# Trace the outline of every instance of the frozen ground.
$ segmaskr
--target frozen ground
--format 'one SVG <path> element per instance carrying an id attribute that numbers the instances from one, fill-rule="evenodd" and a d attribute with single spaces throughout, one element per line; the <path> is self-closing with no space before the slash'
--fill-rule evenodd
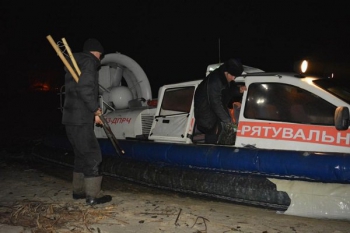
<path id="1" fill-rule="evenodd" d="M 0 171 L 0 233 L 37 232 L 92 232 L 96 233 L 135 232 L 151 233 L 155 232 L 204 233 L 222 233 L 237 232 L 266 233 L 289 232 L 311 233 L 315 232 L 334 233 L 343 233 L 350 232 L 350 222 L 346 221 L 297 217 L 277 213 L 273 210 L 258 208 L 210 199 L 191 196 L 150 188 L 108 177 L 104 177 L 103 188 L 106 193 L 112 195 L 114 200 L 110 203 L 94 207 L 87 207 L 83 200 L 75 201 L 71 198 L 71 169 L 58 166 L 34 162 L 23 154 L 8 156 L 3 150 L 1 154 Z"/>

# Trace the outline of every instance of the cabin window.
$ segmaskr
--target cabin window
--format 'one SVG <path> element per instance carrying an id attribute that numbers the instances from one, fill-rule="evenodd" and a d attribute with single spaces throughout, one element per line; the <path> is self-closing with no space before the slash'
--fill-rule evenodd
<path id="1" fill-rule="evenodd" d="M 165 91 L 159 115 L 165 115 L 183 113 L 189 113 L 191 109 L 192 103 L 195 88 L 193 85 L 192 87 L 170 88 Z"/>
<path id="2" fill-rule="evenodd" d="M 246 105 L 244 113 L 245 118 L 274 121 L 278 121 L 309 124 L 326 125 L 334 125 L 334 114 L 336 107 L 318 96 L 312 93 L 298 87 L 286 84 L 274 83 L 254 83 L 249 86 Z"/>

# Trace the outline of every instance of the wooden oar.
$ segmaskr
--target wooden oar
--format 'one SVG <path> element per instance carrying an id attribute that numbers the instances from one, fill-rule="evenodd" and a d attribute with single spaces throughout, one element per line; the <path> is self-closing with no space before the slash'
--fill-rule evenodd
<path id="1" fill-rule="evenodd" d="M 78 66 L 74 57 L 68 44 L 65 38 L 62 38 L 62 41 L 64 45 L 67 50 L 68 54 L 69 55 L 71 59 L 75 69 L 77 72 L 78 76 L 80 76 L 81 72 L 79 67 Z"/>
<path id="2" fill-rule="evenodd" d="M 51 36 L 52 35 L 49 35 L 46 37 L 52 46 L 55 50 L 57 54 L 61 59 L 64 64 L 67 68 L 68 70 L 71 74 L 75 81 L 78 82 L 78 77 L 77 75 L 67 60 L 64 56 L 62 52 L 55 42 Z"/>
<path id="3" fill-rule="evenodd" d="M 78 76 L 80 76 L 81 72 L 71 51 L 65 38 L 61 38 L 65 46 L 74 66 L 75 66 L 76 72 L 73 69 L 67 60 L 64 56 L 61 50 L 54 41 L 50 34 L 49 36 L 48 34 L 47 38 L 52 46 L 55 50 L 61 59 L 64 64 L 67 68 L 76 82 L 80 81 L 79 80 Z M 100 118 L 103 123 L 102 125 L 105 132 L 108 137 L 119 155 L 125 154 L 125 152 L 120 146 L 118 141 L 112 131 L 108 123 L 104 117 L 102 116 L 104 115 L 99 115 Z"/>

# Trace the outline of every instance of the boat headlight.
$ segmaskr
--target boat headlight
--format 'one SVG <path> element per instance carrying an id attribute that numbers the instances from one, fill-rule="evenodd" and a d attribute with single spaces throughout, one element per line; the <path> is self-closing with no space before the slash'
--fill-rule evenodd
<path id="1" fill-rule="evenodd" d="M 308 65 L 308 61 L 307 60 L 303 60 L 301 64 L 301 72 L 304 73 L 307 71 Z"/>
<path id="2" fill-rule="evenodd" d="M 297 61 L 294 66 L 294 70 L 296 73 L 303 74 L 301 73 L 306 73 L 306 72 L 308 68 L 308 61 L 306 60 L 299 60 L 301 61 Z"/>

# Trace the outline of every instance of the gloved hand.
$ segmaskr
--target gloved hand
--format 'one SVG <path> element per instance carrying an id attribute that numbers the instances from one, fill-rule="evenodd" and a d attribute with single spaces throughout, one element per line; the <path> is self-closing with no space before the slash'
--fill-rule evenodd
<path id="1" fill-rule="evenodd" d="M 222 122 L 221 124 L 222 128 L 218 138 L 218 144 L 227 145 L 234 145 L 236 137 L 237 125 L 234 123 L 224 123 Z"/>

